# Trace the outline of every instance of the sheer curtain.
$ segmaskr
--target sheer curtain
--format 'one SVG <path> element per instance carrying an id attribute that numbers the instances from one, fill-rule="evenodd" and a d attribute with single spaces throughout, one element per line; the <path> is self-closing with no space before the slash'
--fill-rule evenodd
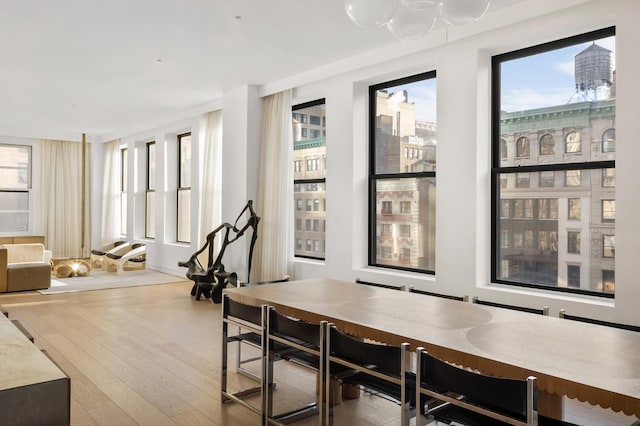
<path id="1" fill-rule="evenodd" d="M 256 244 L 254 281 L 260 281 L 278 279 L 290 273 L 290 255 L 292 248 L 293 189 L 292 172 L 293 143 L 291 109 L 291 91 L 287 90 L 264 98 L 263 125 L 259 174 L 259 184 L 256 210 L 261 219 L 258 238 Z"/>
<path id="2" fill-rule="evenodd" d="M 38 193 L 40 214 L 36 218 L 36 233 L 44 235 L 47 243 L 47 247 L 55 257 L 83 257 L 83 246 L 88 246 L 82 240 L 82 143 L 74 142 L 50 140 L 39 140 L 39 157 L 37 163 L 40 173 L 40 180 L 37 186 L 41 189 Z M 87 231 L 90 229 L 90 215 L 86 214 Z M 87 166 L 90 164 L 89 157 L 91 151 L 87 149 Z M 89 232 L 85 232 L 85 240 L 88 239 Z M 89 171 L 87 167 L 87 176 Z"/>
<path id="3" fill-rule="evenodd" d="M 221 157 L 222 135 L 222 111 L 218 110 L 202 115 L 201 128 L 205 130 L 200 133 L 201 137 L 200 143 L 202 156 L 201 194 L 199 244 L 199 248 L 205 243 L 207 234 L 217 226 L 221 224 L 221 176 L 222 162 Z M 205 266 L 208 259 L 207 249 L 200 256 L 200 262 Z M 216 249 L 220 247 L 221 234 L 215 241 Z"/>
<path id="4" fill-rule="evenodd" d="M 120 140 L 115 140 L 103 144 L 104 156 L 103 198 L 102 203 L 101 241 L 99 246 L 103 245 L 120 238 L 120 192 Z"/>

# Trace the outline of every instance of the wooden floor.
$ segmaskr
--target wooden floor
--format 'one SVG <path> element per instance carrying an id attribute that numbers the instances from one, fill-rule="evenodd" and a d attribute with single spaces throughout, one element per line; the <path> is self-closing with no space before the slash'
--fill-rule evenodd
<path id="1" fill-rule="evenodd" d="M 257 415 L 236 404 L 220 404 L 220 364 L 221 318 L 220 305 L 214 305 L 208 300 L 195 301 L 189 294 L 191 285 L 187 282 L 169 284 L 49 295 L 27 292 L 0 295 L 0 302 L 8 311 L 11 319 L 18 319 L 33 336 L 38 347 L 47 351 L 71 378 L 71 424 L 79 426 L 104 425 L 221 425 L 242 426 L 260 424 Z M 398 425 L 398 405 L 364 394 L 358 399 L 348 400 L 336 407 L 335 425 Z M 276 409 L 282 410 L 314 400 L 315 376 L 306 370 L 283 361 L 276 364 Z M 565 412 L 568 419 L 587 425 L 630 425 L 635 419 L 568 399 Z M 240 389 L 252 383 L 231 371 L 230 389 Z M 313 417 L 296 423 L 300 425 L 311 425 L 317 422 Z"/>

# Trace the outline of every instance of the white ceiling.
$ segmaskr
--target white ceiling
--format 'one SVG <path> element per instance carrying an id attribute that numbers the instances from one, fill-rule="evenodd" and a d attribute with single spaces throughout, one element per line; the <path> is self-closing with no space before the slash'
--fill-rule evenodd
<path id="1" fill-rule="evenodd" d="M 383 29 L 367 29 L 356 26 L 345 16 L 343 0 L 0 0 L 0 135 L 27 135 L 35 137 L 51 137 L 58 134 L 99 136 L 134 127 L 219 98 L 224 91 L 247 84 L 260 85 L 282 79 L 345 58 L 400 42 Z M 494 0 L 492 6 L 508 4 L 520 0 Z"/>

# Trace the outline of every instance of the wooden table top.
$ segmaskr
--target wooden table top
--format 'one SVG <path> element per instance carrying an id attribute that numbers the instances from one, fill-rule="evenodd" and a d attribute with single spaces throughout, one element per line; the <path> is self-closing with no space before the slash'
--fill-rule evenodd
<path id="1" fill-rule="evenodd" d="M 224 289 L 228 296 L 240 302 L 254 305 L 269 304 L 284 314 L 315 322 L 325 320 L 335 323 L 338 328 L 350 334 L 396 345 L 408 341 L 413 349 L 421 345 L 431 353 L 448 361 L 495 375 L 524 378 L 530 375 L 537 376 L 539 389 L 552 394 L 563 395 L 640 417 L 640 333 L 580 322 L 428 296 L 329 279 L 313 279 L 266 285 Z"/>
<path id="2" fill-rule="evenodd" d="M 66 378 L 67 376 L 44 354 L 8 319 L 4 315 L 0 315 L 0 391 Z"/>

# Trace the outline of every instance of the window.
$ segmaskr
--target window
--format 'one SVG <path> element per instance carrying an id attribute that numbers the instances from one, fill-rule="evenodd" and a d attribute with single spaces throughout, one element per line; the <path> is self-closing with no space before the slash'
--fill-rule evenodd
<path id="1" fill-rule="evenodd" d="M 297 231 L 301 231 L 302 229 L 302 220 L 300 218 L 296 218 L 295 221 L 295 230 Z"/>
<path id="2" fill-rule="evenodd" d="M 295 257 L 301 257 L 324 260 L 325 256 L 324 249 L 325 240 L 324 227 L 320 230 L 320 221 L 325 222 L 325 215 L 326 164 L 325 115 L 325 99 L 310 102 L 293 106 L 292 111 L 294 171 L 294 186 L 299 189 L 294 193 L 295 209 L 294 215 L 296 220 L 304 221 L 306 226 L 304 231 L 296 228 L 295 239 L 306 240 L 304 251 L 301 245 L 296 245 L 294 252 Z M 312 139 L 305 139 L 308 135 Z M 313 240 L 306 238 L 312 236 Z M 314 234 L 308 235 L 308 231 Z"/>
<path id="3" fill-rule="evenodd" d="M 516 176 L 516 188 L 528 188 L 530 183 L 530 180 L 529 173 L 517 173 Z"/>
<path id="4" fill-rule="evenodd" d="M 574 254 L 580 254 L 580 231 L 568 231 L 567 236 L 567 253 Z"/>
<path id="5" fill-rule="evenodd" d="M 31 186 L 31 168 L 32 162 L 30 146 L 22 145 L 16 145 L 0 144 L 0 232 L 24 232 L 29 231 L 29 220 L 30 210 L 29 201 Z"/>
<path id="6" fill-rule="evenodd" d="M 581 133 L 574 131 L 569 133 L 565 137 L 565 153 L 580 153 L 582 149 L 581 142 Z"/>
<path id="7" fill-rule="evenodd" d="M 615 187 L 615 169 L 602 169 L 602 187 L 605 188 L 611 188 Z"/>
<path id="8" fill-rule="evenodd" d="M 192 140 L 191 133 L 186 133 L 178 135 L 178 150 L 179 160 L 178 165 L 179 169 L 178 174 L 178 188 L 177 192 L 178 196 L 177 205 L 177 242 L 189 243 L 191 230 L 190 227 L 191 222 L 190 218 L 191 214 L 190 208 L 191 204 L 191 196 Z"/>
<path id="9" fill-rule="evenodd" d="M 605 258 L 614 258 L 615 256 L 615 236 L 613 235 L 604 235 L 603 238 L 603 252 L 602 256 Z"/>
<path id="10" fill-rule="evenodd" d="M 369 193 L 371 208 L 369 212 L 369 265 L 431 274 L 435 273 L 435 230 L 436 146 L 437 136 L 436 115 L 436 73 L 434 71 L 374 85 L 369 87 L 370 180 Z M 391 247 L 401 247 L 407 243 L 400 239 L 402 230 L 398 227 L 398 235 L 391 235 L 393 242 L 389 242 L 389 237 L 377 234 L 383 220 L 388 223 L 409 225 L 414 232 L 411 236 L 411 246 L 401 255 L 398 248 L 391 252 Z M 393 204 L 401 215 L 393 215 Z"/>
<path id="11" fill-rule="evenodd" d="M 615 28 L 611 27 L 492 57 L 492 206 L 492 249 L 491 280 L 496 283 L 608 297 L 612 297 L 599 278 L 604 261 L 611 270 L 613 261 L 603 260 L 604 240 L 590 236 L 613 234 L 615 214 L 615 98 L 611 94 L 615 64 Z M 515 156 L 504 156 L 504 141 L 515 141 Z M 557 63 L 570 64 L 574 77 L 570 79 L 557 67 Z M 571 120 L 548 120 L 553 115 L 572 116 Z M 567 255 L 574 265 L 566 265 Z M 509 235 L 511 239 L 507 244 L 504 235 Z M 552 93 L 563 93 L 557 99 Z M 510 212 L 505 201 L 510 202 Z"/>
<path id="12" fill-rule="evenodd" d="M 500 158 L 503 159 L 507 159 L 508 157 L 508 148 L 506 140 L 502 139 L 500 141 Z"/>
<path id="13" fill-rule="evenodd" d="M 581 186 L 581 170 L 568 170 L 566 171 L 565 172 L 565 186 L 570 187 L 577 186 Z"/>
<path id="14" fill-rule="evenodd" d="M 615 200 L 602 200 L 602 222 L 614 222 L 615 220 Z"/>
<path id="15" fill-rule="evenodd" d="M 510 200 L 501 200 L 501 218 L 509 218 L 510 216 Z"/>
<path id="16" fill-rule="evenodd" d="M 569 199 L 568 200 L 568 219 L 571 220 L 580 220 L 581 200 L 579 199 L 571 198 Z"/>
<path id="17" fill-rule="evenodd" d="M 574 288 L 580 288 L 580 265 L 567 265 L 567 286 Z"/>
<path id="18" fill-rule="evenodd" d="M 615 134 L 615 129 L 612 128 L 605 131 L 602 136 L 602 152 L 604 153 L 615 152 L 616 150 L 615 141 L 616 143 Z"/>
<path id="19" fill-rule="evenodd" d="M 615 287 L 615 270 L 602 270 L 602 291 L 608 293 L 614 293 Z"/>
<path id="20" fill-rule="evenodd" d="M 120 149 L 120 164 L 121 168 L 120 179 L 120 231 L 121 235 L 127 235 L 127 207 L 128 165 L 128 150 L 125 146 Z"/>
<path id="21" fill-rule="evenodd" d="M 542 171 L 540 172 L 539 173 L 539 187 L 554 187 L 554 179 L 555 173 L 552 171 Z"/>
<path id="22" fill-rule="evenodd" d="M 400 225 L 400 236 L 403 237 L 411 237 L 411 225 L 402 224 L 404 225 Z"/>
<path id="23" fill-rule="evenodd" d="M 524 137 L 521 137 L 517 139 L 516 144 L 516 157 L 529 157 L 530 155 L 530 143 L 528 138 Z"/>
<path id="24" fill-rule="evenodd" d="M 540 155 L 553 155 L 555 152 L 555 141 L 553 135 L 546 133 L 540 138 L 539 143 L 539 149 Z"/>
<path id="25" fill-rule="evenodd" d="M 147 170 L 146 177 L 146 195 L 145 206 L 146 210 L 145 221 L 145 237 L 151 239 L 155 238 L 155 187 L 156 177 L 155 146 L 156 148 L 155 142 L 148 142 L 146 145 Z"/>

